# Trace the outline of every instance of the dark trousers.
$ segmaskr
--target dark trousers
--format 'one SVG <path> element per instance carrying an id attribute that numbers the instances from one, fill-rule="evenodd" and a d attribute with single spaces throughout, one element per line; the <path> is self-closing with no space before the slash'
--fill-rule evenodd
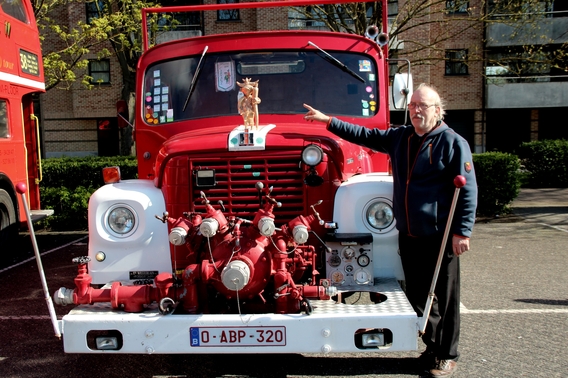
<path id="1" fill-rule="evenodd" d="M 429 348 L 434 350 L 438 359 L 452 359 L 456 360 L 459 356 L 458 347 L 460 328 L 460 275 L 459 258 L 453 255 L 451 239 L 450 234 L 445 250 L 435 290 L 435 295 L 428 323 L 422 339 Z M 399 244 L 401 259 L 405 277 L 407 297 L 419 317 L 423 315 L 442 241 L 444 235 L 437 235 L 429 237 L 411 237 L 404 235 L 399 235 Z"/>

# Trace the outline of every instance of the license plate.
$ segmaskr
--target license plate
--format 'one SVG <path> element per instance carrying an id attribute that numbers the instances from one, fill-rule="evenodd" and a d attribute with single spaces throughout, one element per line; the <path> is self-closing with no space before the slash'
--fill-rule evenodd
<path id="1" fill-rule="evenodd" d="M 214 347 L 225 346 L 229 347 L 236 346 L 286 346 L 286 334 L 285 327 L 190 327 L 190 341 L 192 347 Z"/>

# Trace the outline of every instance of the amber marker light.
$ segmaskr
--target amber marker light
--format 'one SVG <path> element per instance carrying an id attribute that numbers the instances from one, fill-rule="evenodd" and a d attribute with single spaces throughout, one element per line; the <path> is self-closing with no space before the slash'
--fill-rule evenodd
<path id="1" fill-rule="evenodd" d="M 103 168 L 103 179 L 105 184 L 116 183 L 120 181 L 121 180 L 120 167 L 116 166 L 112 166 L 114 167 L 109 167 Z"/>

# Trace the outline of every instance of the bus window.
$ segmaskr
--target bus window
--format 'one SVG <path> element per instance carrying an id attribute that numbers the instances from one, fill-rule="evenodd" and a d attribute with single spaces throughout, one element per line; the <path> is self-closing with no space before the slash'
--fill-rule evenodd
<path id="1" fill-rule="evenodd" d="M 0 138 L 6 138 L 10 137 L 8 127 L 7 106 L 6 101 L 2 100 L 0 100 Z"/>
<path id="2" fill-rule="evenodd" d="M 19 0 L 0 0 L 0 7 L 4 13 L 15 18 L 20 21 L 25 23 L 29 23 L 24 6 L 23 1 Z"/>

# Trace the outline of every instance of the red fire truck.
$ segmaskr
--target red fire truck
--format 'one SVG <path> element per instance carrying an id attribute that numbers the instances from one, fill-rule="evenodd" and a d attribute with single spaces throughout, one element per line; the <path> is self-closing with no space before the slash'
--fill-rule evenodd
<path id="1" fill-rule="evenodd" d="M 89 202 L 89 255 L 75 260 L 79 268 L 73 288 L 60 288 L 54 295 L 56 304 L 76 306 L 60 321 L 66 353 L 283 353 L 379 352 L 417 349 L 418 319 L 399 284 L 404 279 L 397 251 L 397 237 L 392 208 L 392 180 L 386 155 L 347 142 L 326 131 L 325 125 L 305 122 L 304 102 L 343 119 L 370 127 L 389 128 L 389 83 L 385 26 L 382 34 L 370 27 L 367 37 L 352 34 L 303 30 L 262 31 L 200 36 L 167 42 L 144 50 L 138 65 L 135 133 L 139 171 L 138 180 L 121 180 L 118 168 L 107 168 L 104 173 L 107 184 L 94 193 Z M 320 4 L 332 1 L 297 0 L 276 2 L 238 3 L 143 10 L 144 37 L 149 13 L 278 7 Z M 386 0 L 383 4 L 383 21 L 386 17 Z M 367 300 L 350 301 L 355 296 Z"/>
<path id="2" fill-rule="evenodd" d="M 52 213 L 40 210 L 39 183 L 41 179 L 41 168 L 39 134 L 39 119 L 34 115 L 33 94 L 44 92 L 45 90 L 39 35 L 31 3 L 27 1 L 5 1 L 0 3 L 0 43 L 1 47 L 0 52 L 0 244 L 4 245 L 16 236 L 20 225 L 25 225 L 27 219 L 21 202 L 18 198 L 15 188 L 18 183 L 26 183 L 28 188 L 28 201 L 33 218 L 37 219 Z"/>

